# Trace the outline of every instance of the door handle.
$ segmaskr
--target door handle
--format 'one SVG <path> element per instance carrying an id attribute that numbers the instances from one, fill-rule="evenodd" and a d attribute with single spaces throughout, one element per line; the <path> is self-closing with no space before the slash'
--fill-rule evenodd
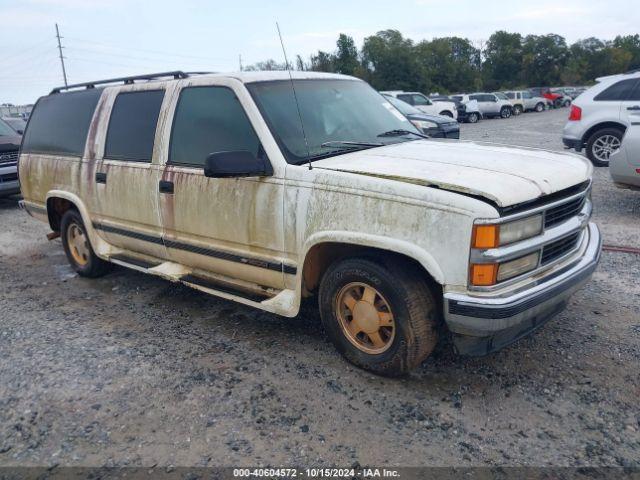
<path id="1" fill-rule="evenodd" d="M 160 193 L 173 194 L 174 192 L 174 183 L 170 181 L 160 180 L 159 183 L 159 191 Z"/>
<path id="2" fill-rule="evenodd" d="M 640 105 L 637 105 L 633 106 L 627 107 L 627 110 L 632 111 L 640 111 Z"/>
<path id="3" fill-rule="evenodd" d="M 96 172 L 95 177 L 95 182 L 97 183 L 106 184 L 107 178 L 107 173 L 100 172 Z"/>

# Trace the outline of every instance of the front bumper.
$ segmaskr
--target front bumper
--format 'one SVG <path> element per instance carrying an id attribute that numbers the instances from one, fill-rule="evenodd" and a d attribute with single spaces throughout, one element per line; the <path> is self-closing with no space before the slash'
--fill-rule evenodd
<path id="1" fill-rule="evenodd" d="M 20 192 L 20 187 L 17 174 L 17 165 L 12 165 L 10 166 L 0 166 L 0 197 L 16 194 Z"/>
<path id="2" fill-rule="evenodd" d="M 453 334 L 454 345 L 459 353 L 467 355 L 484 355 L 500 349 L 533 332 L 565 308 L 571 295 L 587 282 L 597 265 L 600 257 L 602 242 L 600 232 L 595 224 L 588 224 L 588 238 L 586 247 L 581 257 L 573 263 L 553 274 L 552 278 L 545 278 L 531 287 L 507 296 L 488 296 L 482 297 L 456 293 L 445 293 L 444 298 L 444 315 L 448 328 Z"/>

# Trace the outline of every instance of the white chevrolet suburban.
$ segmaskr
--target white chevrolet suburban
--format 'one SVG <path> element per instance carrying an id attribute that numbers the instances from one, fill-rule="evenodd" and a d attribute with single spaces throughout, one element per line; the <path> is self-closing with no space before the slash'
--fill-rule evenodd
<path id="1" fill-rule="evenodd" d="M 300 72 L 266 72 L 199 75 L 172 72 L 81 84 L 57 89 L 37 101 L 26 131 L 18 164 L 26 212 L 50 225 L 50 239 L 59 235 L 70 264 L 81 276 L 103 276 L 113 263 L 158 276 L 222 297 L 288 317 L 297 316 L 304 297 L 316 296 L 324 329 L 339 351 L 351 362 L 380 374 L 399 375 L 419 365 L 433 350 L 439 334 L 451 334 L 458 353 L 476 355 L 492 352 L 535 330 L 566 306 L 568 297 L 589 278 L 599 259 L 601 244 L 598 228 L 589 221 L 592 165 L 576 155 L 477 143 L 428 140 L 382 96 L 363 81 L 340 75 Z"/>

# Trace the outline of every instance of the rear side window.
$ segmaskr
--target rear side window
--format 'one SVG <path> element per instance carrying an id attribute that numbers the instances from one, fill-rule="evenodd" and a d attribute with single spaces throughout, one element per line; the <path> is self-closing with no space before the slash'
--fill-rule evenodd
<path id="1" fill-rule="evenodd" d="M 24 138 L 22 152 L 75 156 L 83 156 L 88 131 L 94 112 L 102 91 L 101 89 L 90 89 L 81 91 L 68 93 L 58 93 L 40 98 L 32 112 Z"/>
<path id="2" fill-rule="evenodd" d="M 164 90 L 153 90 L 149 91 L 119 93 L 114 103 L 109 123 L 105 149 L 105 158 L 126 161 L 150 162 L 152 158 L 155 135 L 158 118 L 164 95 Z"/>
<path id="3" fill-rule="evenodd" d="M 188 87 L 181 92 L 174 119 L 171 137 L 169 163 L 183 165 L 202 167 L 209 154 L 226 151 L 249 151 L 258 157 L 260 153 L 260 142 L 242 106 L 232 90 L 226 87 Z"/>
<path id="4" fill-rule="evenodd" d="M 615 83 L 594 97 L 594 101 L 621 101 L 626 100 L 629 95 L 638 81 L 637 79 L 627 79 Z"/>

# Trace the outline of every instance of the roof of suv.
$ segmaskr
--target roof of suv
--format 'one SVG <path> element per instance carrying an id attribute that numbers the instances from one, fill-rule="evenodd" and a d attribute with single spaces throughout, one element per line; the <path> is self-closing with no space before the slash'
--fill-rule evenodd
<path id="1" fill-rule="evenodd" d="M 60 93 L 64 91 L 75 90 L 85 88 L 90 88 L 105 87 L 131 84 L 140 82 L 145 83 L 163 83 L 188 78 L 233 78 L 245 83 L 250 83 L 268 81 L 289 80 L 292 78 L 296 80 L 315 79 L 337 79 L 359 81 L 363 81 L 355 77 L 332 73 L 299 71 L 254 71 L 219 73 L 209 73 L 203 72 L 187 73 L 180 71 L 175 71 L 156 74 L 151 74 L 109 79 L 99 80 L 61 87 L 54 88 L 51 93 Z"/>

